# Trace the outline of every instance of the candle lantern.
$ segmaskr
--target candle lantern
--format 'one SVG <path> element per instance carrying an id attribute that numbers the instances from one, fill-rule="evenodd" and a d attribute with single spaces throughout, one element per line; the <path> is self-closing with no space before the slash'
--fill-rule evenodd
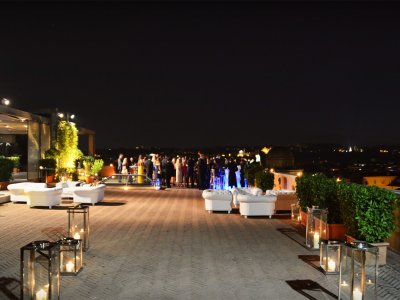
<path id="1" fill-rule="evenodd" d="M 60 268 L 59 243 L 40 240 L 31 242 L 20 249 L 20 300 L 49 300 L 60 299 L 60 276 L 59 272 Z"/>
<path id="2" fill-rule="evenodd" d="M 330 240 L 321 240 L 320 243 L 320 266 L 325 274 L 339 274 L 340 262 L 341 243 L 340 241 Z"/>
<path id="3" fill-rule="evenodd" d="M 58 242 L 60 246 L 60 271 L 61 275 L 76 275 L 82 270 L 83 266 L 83 253 L 81 244 L 83 240 L 78 240 L 69 237 L 62 239 Z"/>
<path id="4" fill-rule="evenodd" d="M 300 220 L 300 207 L 298 203 L 294 204 L 291 204 L 291 220 L 297 222 Z"/>
<path id="5" fill-rule="evenodd" d="M 320 240 L 324 239 L 328 239 L 329 233 L 328 235 L 327 216 L 328 212 L 327 209 L 319 209 L 316 205 L 311 208 L 307 208 L 306 236 L 306 246 L 313 249 L 319 249 L 319 244 Z"/>
<path id="6" fill-rule="evenodd" d="M 73 207 L 68 208 L 67 212 L 68 214 L 68 236 L 78 240 L 82 240 L 81 246 L 83 247 L 83 251 L 87 251 L 89 247 L 89 206 L 78 205 Z"/>
<path id="7" fill-rule="evenodd" d="M 338 299 L 364 300 L 377 299 L 378 258 L 378 248 L 362 241 L 356 241 L 351 243 L 343 243 L 341 251 L 339 285 L 339 295 Z"/>

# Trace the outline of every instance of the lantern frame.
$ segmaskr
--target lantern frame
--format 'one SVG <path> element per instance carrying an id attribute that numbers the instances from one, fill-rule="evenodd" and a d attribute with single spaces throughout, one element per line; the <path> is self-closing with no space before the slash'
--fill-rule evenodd
<path id="1" fill-rule="evenodd" d="M 71 207 L 69 207 L 67 211 L 68 215 L 68 236 L 78 240 L 82 240 L 81 244 L 83 251 L 87 251 L 89 248 L 89 236 L 90 232 L 89 219 L 89 206 L 85 206 L 81 204 Z"/>
<path id="2" fill-rule="evenodd" d="M 337 240 L 320 240 L 320 266 L 325 275 L 335 275 L 339 274 L 340 268 L 341 246 L 342 242 Z"/>
<path id="3" fill-rule="evenodd" d="M 82 241 L 81 239 L 77 240 L 70 237 L 68 237 L 58 241 L 60 248 L 60 274 L 63 276 L 77 275 L 83 268 L 83 252 Z"/>
<path id="4" fill-rule="evenodd" d="M 354 241 L 354 242 L 342 244 L 339 280 L 339 292 L 338 299 L 363 300 L 377 299 L 378 267 L 379 248 L 363 241 Z"/>
<path id="5" fill-rule="evenodd" d="M 294 222 L 301 222 L 300 211 L 301 209 L 299 204 L 297 203 L 295 204 L 291 204 L 291 220 Z"/>
<path id="6" fill-rule="evenodd" d="M 24 246 L 20 249 L 20 299 L 23 300 L 51 300 L 60 299 L 60 259 L 59 244 L 56 242 L 50 242 L 46 240 L 37 240 L 39 241 L 34 241 Z"/>
<path id="7" fill-rule="evenodd" d="M 305 243 L 308 248 L 316 250 L 319 250 L 320 246 L 319 245 L 320 240 L 328 239 L 329 235 L 327 222 L 327 218 L 328 210 L 326 209 L 321 209 L 317 206 L 313 206 L 312 208 L 308 207 L 307 210 L 306 234 L 306 239 Z"/>

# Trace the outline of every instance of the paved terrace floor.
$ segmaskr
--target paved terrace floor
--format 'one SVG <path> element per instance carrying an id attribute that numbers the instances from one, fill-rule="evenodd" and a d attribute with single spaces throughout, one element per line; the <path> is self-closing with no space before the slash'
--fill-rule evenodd
<path id="1" fill-rule="evenodd" d="M 76 276 L 61 277 L 61 299 L 263 299 L 335 299 L 337 292 L 337 276 L 326 276 L 311 265 L 300 259 L 299 255 L 310 257 L 318 254 L 307 249 L 282 232 L 293 229 L 289 220 L 274 218 L 242 218 L 236 209 L 232 214 L 220 213 L 209 214 L 204 209 L 204 203 L 200 191 L 189 189 L 172 189 L 164 191 L 156 191 L 148 189 L 132 189 L 127 191 L 114 187 L 108 187 L 103 203 L 90 207 L 90 223 L 91 227 L 90 250 L 84 254 L 85 268 Z M 0 207 L 0 299 L 19 299 L 19 248 L 32 241 L 43 239 L 56 240 L 58 235 L 65 235 L 67 224 L 66 202 L 60 207 L 51 209 L 43 208 L 30 208 L 25 204 L 4 203 Z M 380 277 L 384 276 L 380 289 L 380 299 L 400 299 L 399 284 L 399 256 L 389 251 L 388 266 L 380 268 Z"/>

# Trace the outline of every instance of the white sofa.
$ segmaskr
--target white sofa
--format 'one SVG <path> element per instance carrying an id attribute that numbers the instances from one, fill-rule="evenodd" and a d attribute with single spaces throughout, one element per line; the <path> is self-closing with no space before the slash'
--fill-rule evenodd
<path id="1" fill-rule="evenodd" d="M 94 205 L 104 199 L 104 194 L 106 186 L 105 184 L 100 184 L 93 186 L 87 185 L 81 186 L 83 187 L 77 187 L 73 189 L 73 202 L 80 203 L 90 203 Z"/>
<path id="2" fill-rule="evenodd" d="M 232 196 L 231 192 L 226 190 L 217 190 L 207 189 L 202 192 L 202 196 L 205 200 L 205 209 L 210 213 L 214 211 L 226 211 L 229 213 L 231 212 L 232 208 L 231 206 Z"/>
<path id="3" fill-rule="evenodd" d="M 248 194 L 253 195 L 260 195 L 262 194 L 262 190 L 261 189 L 256 187 L 251 187 L 253 188 L 234 188 L 232 189 L 233 201 L 234 206 L 237 207 L 239 204 L 238 196 L 239 194 L 246 195 Z"/>
<path id="4" fill-rule="evenodd" d="M 63 189 L 61 197 L 64 198 L 73 198 L 73 190 L 76 188 L 80 188 L 83 184 L 83 182 L 77 181 L 67 181 L 65 182 L 58 182 L 56 183 L 56 187 L 60 187 Z"/>
<path id="5" fill-rule="evenodd" d="M 15 202 L 24 202 L 29 204 L 29 200 L 26 191 L 28 189 L 43 189 L 47 187 L 47 185 L 48 184 L 44 183 L 26 182 L 23 182 L 19 183 L 9 184 L 7 188 L 10 192 L 10 201 Z"/>
<path id="6" fill-rule="evenodd" d="M 30 205 L 30 207 L 41 206 L 48 206 L 51 210 L 52 206 L 59 205 L 60 205 L 61 201 L 62 188 L 58 187 L 54 187 L 52 188 L 37 188 L 27 189 L 26 192 L 28 199 L 28 205 Z"/>
<path id="7" fill-rule="evenodd" d="M 275 204 L 277 197 L 275 196 L 257 195 L 253 195 L 248 193 L 246 194 L 238 194 L 237 198 L 240 203 L 240 214 L 246 218 L 249 216 L 268 216 L 271 218 L 275 211 Z"/>

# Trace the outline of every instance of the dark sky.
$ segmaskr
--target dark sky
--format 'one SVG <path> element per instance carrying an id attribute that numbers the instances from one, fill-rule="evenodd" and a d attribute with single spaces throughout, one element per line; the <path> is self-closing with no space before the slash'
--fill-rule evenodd
<path id="1" fill-rule="evenodd" d="M 317 2 L 288 1 L 270 2 L 230 1 L 210 2 L 148 2 L 30 2 L 0 3 L 0 96 L 12 99 L 14 107 L 30 110 L 47 107 L 68 111 L 78 116 L 78 124 L 96 131 L 96 148 L 147 145 L 178 147 L 228 145 L 260 145 L 306 143 L 333 143 L 373 145 L 378 144 L 399 144 L 400 138 L 400 4 L 393 2 Z"/>

